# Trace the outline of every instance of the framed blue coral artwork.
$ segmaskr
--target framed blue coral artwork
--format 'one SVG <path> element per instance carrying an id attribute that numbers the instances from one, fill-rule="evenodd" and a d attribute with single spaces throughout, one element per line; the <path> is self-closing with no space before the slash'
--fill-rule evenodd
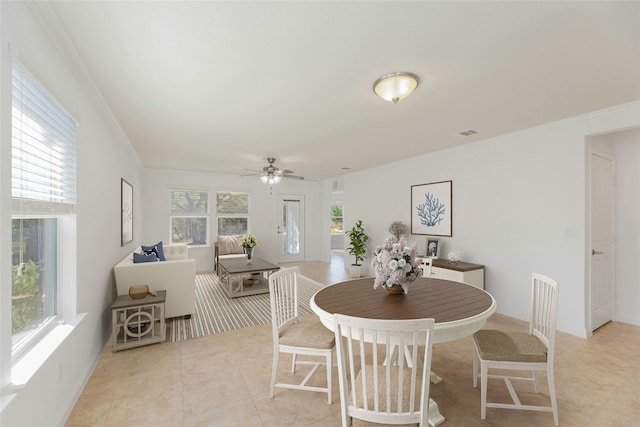
<path id="1" fill-rule="evenodd" d="M 416 234 L 452 237 L 452 180 L 445 181 L 411 186 L 411 234 Z"/>

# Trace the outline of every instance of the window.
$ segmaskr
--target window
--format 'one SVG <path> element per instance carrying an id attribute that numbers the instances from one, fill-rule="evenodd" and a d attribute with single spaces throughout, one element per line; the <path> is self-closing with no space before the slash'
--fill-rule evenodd
<path id="1" fill-rule="evenodd" d="M 249 194 L 240 192 L 218 192 L 216 195 L 216 208 L 218 227 L 218 235 L 231 235 L 246 234 L 249 230 Z"/>
<path id="2" fill-rule="evenodd" d="M 331 203 L 331 213 L 330 211 L 331 219 L 331 234 L 343 234 L 343 205 L 342 201 L 335 201 Z"/>
<path id="3" fill-rule="evenodd" d="M 185 244 L 195 246 L 203 246 L 208 245 L 209 212 L 208 191 L 187 189 L 175 189 L 170 191 L 170 235 L 172 244 Z"/>
<path id="4" fill-rule="evenodd" d="M 12 69 L 11 171 L 12 221 L 12 357 L 14 361 L 30 349 L 61 320 L 74 313 L 63 312 L 71 303 L 62 300 L 62 294 L 70 301 L 75 301 L 75 294 L 63 290 L 75 289 L 75 242 L 76 166 L 76 123 L 37 81 L 18 64 L 14 63 Z"/>

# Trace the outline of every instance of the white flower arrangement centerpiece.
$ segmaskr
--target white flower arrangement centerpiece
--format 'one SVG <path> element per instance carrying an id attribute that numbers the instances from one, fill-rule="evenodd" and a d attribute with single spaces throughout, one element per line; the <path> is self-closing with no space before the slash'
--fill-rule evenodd
<path id="1" fill-rule="evenodd" d="M 241 237 L 240 242 L 241 246 L 246 249 L 249 249 L 254 247 L 258 245 L 259 241 L 255 235 L 251 234 L 246 234 Z"/>
<path id="2" fill-rule="evenodd" d="M 416 258 L 417 247 L 416 243 L 408 247 L 404 238 L 399 239 L 390 234 L 385 240 L 383 244 L 375 248 L 372 264 L 376 277 L 374 283 L 374 290 L 381 286 L 385 288 L 389 291 L 395 286 L 402 286 L 402 293 L 407 294 L 409 285 L 422 275 L 422 270 L 419 263 Z"/>
<path id="3" fill-rule="evenodd" d="M 247 263 L 251 263 L 253 248 L 259 244 L 259 241 L 255 235 L 251 234 L 246 234 L 241 237 L 240 241 L 240 245 L 244 248 L 247 255 Z"/>

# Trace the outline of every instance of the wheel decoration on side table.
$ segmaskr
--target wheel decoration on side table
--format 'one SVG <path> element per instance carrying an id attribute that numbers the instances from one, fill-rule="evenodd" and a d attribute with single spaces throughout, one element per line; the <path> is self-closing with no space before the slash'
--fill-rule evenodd
<path id="1" fill-rule="evenodd" d="M 143 337 L 152 331 L 153 323 L 154 319 L 150 313 L 143 311 L 138 311 L 127 317 L 124 323 L 124 330 L 127 335 L 131 337 L 138 338 Z"/>

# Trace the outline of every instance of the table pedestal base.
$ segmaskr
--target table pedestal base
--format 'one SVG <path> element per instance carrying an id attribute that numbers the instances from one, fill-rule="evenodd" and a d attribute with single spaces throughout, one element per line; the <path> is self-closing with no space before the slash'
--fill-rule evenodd
<path id="1" fill-rule="evenodd" d="M 441 382 L 442 380 L 442 378 L 438 376 L 435 372 L 431 371 L 430 375 L 430 379 L 432 384 L 437 384 Z"/>
<path id="2" fill-rule="evenodd" d="M 434 400 L 430 398 L 429 401 L 429 426 L 435 427 L 443 423 L 445 419 L 439 411 L 439 408 L 437 404 Z"/>
<path id="3" fill-rule="evenodd" d="M 440 412 L 437 402 L 431 398 L 429 398 L 429 425 L 433 427 L 437 426 L 443 423 L 445 420 L 444 416 Z M 412 350 L 412 346 L 404 346 L 404 356 L 407 366 L 411 368 L 413 364 L 411 358 Z M 393 364 L 397 367 L 399 358 L 403 356 L 399 354 L 398 347 L 394 345 L 392 348 L 390 357 Z M 436 384 L 440 383 L 443 379 L 431 370 L 430 375 L 430 379 L 431 383 Z M 422 363 L 422 360 L 417 360 L 418 365 Z M 385 360 L 384 364 L 386 365 L 389 361 Z"/>

